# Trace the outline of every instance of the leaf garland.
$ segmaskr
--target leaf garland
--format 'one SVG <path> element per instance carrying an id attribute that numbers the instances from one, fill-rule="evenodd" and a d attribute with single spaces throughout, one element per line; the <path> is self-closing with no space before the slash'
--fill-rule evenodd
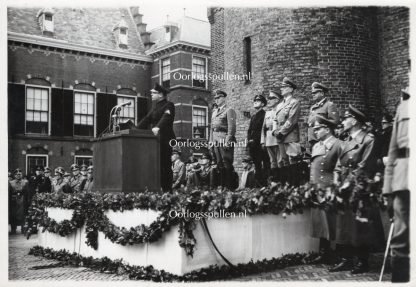
<path id="1" fill-rule="evenodd" d="M 233 268 L 226 265 L 220 266 L 214 265 L 187 273 L 181 276 L 170 273 L 163 270 L 158 270 L 151 266 L 136 266 L 125 263 L 121 259 L 117 260 L 112 260 L 106 257 L 101 258 L 85 257 L 75 253 L 70 253 L 65 250 L 56 251 L 52 249 L 39 246 L 30 248 L 29 255 L 39 256 L 60 261 L 67 265 L 79 267 L 78 266 L 87 267 L 100 272 L 110 273 L 120 275 L 128 275 L 129 279 L 136 280 L 150 280 L 156 282 L 176 282 L 209 281 L 224 280 L 261 273 L 298 265 L 304 264 L 306 258 L 312 258 L 316 256 L 316 253 L 302 253 L 288 254 L 278 258 L 260 260 L 255 262 L 251 261 L 247 263 L 235 265 Z"/>
<path id="2" fill-rule="evenodd" d="M 98 232 L 103 232 L 106 237 L 114 243 L 127 245 L 156 242 L 173 226 L 179 225 L 179 245 L 184 248 L 187 254 L 192 256 L 196 243 L 193 233 L 196 225 L 194 219 L 190 217 L 169 217 L 169 211 L 188 213 L 210 213 L 215 214 L 221 211 L 238 213 L 244 211 L 247 215 L 264 214 L 281 214 L 284 218 L 287 214 L 296 213 L 302 213 L 304 208 L 313 207 L 326 209 L 341 210 L 345 208 L 346 204 L 352 206 L 354 211 L 364 217 L 368 211 L 368 206 L 385 206 L 381 193 L 381 181 L 373 181 L 361 175 L 347 177 L 346 183 L 342 187 L 331 186 L 324 190 L 314 185 L 308 184 L 298 187 L 279 184 L 274 184 L 268 187 L 241 190 L 237 191 L 223 190 L 194 190 L 189 193 L 179 190 L 169 193 L 160 194 L 147 191 L 142 193 L 114 194 L 88 193 L 66 194 L 37 194 L 32 203 L 25 224 L 28 238 L 35 232 L 38 225 L 49 231 L 65 236 L 85 224 L 87 241 L 85 243 L 95 249 L 98 249 Z M 116 226 L 105 216 L 105 211 L 110 210 L 117 211 L 132 210 L 135 209 L 150 209 L 161 212 L 158 218 L 148 226 L 142 224 L 129 229 Z M 75 210 L 72 220 L 58 223 L 46 216 L 45 207 L 59 207 Z"/>

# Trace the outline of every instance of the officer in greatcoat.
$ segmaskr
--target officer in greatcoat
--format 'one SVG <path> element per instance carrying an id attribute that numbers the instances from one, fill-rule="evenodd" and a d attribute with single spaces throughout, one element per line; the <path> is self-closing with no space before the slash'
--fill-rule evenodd
<path id="1" fill-rule="evenodd" d="M 299 132 L 300 103 L 293 95 L 293 91 L 298 87 L 293 81 L 286 77 L 282 81 L 280 88 L 283 98 L 283 102 L 281 108 L 276 114 L 276 120 L 273 126 L 273 135 L 275 135 L 278 141 L 283 144 L 280 151 L 283 157 L 283 161 L 284 165 L 293 164 L 301 155 L 301 150 Z"/>
<path id="2" fill-rule="evenodd" d="M 87 169 L 87 173 L 86 178 L 83 182 L 82 187 L 81 185 L 81 190 L 84 192 L 92 192 L 94 187 L 93 169 L 93 166 L 89 166 Z"/>
<path id="3" fill-rule="evenodd" d="M 370 218 L 364 223 L 358 215 L 354 213 L 349 203 L 348 193 L 342 193 L 344 187 L 341 187 L 341 192 L 337 198 L 344 203 L 344 210 L 338 212 L 336 222 L 336 240 L 337 248 L 341 256 L 341 262 L 334 267 L 330 269 L 330 272 L 350 270 L 352 274 L 357 274 L 367 272 L 368 268 L 369 246 L 375 243 L 376 239 L 374 236 L 375 232 L 373 223 L 377 218 Z M 374 147 L 374 135 L 370 133 L 364 128 L 368 118 L 361 111 L 350 105 L 344 116 L 342 123 L 345 131 L 349 132 L 349 137 L 345 143 L 337 162 L 334 177 L 334 183 L 338 185 L 344 182 L 349 174 L 355 176 L 363 174 L 372 179 L 376 170 L 376 157 Z M 352 255 L 357 257 L 357 264 L 353 266 Z"/>
<path id="4" fill-rule="evenodd" d="M 276 137 L 272 134 L 273 130 L 273 125 L 276 119 L 276 114 L 279 112 L 283 102 L 283 98 L 280 93 L 280 91 L 274 90 L 270 90 L 267 99 L 268 99 L 267 108 L 264 119 L 261 131 L 261 140 L 260 140 L 262 147 L 265 147 L 269 156 L 270 166 L 270 175 L 273 181 L 278 181 L 281 179 L 279 167 L 283 166 L 283 157 L 280 152 L 282 148 L 284 149 L 283 144 L 278 141 Z M 283 146 L 281 149 L 279 146 L 279 144 Z"/>
<path id="5" fill-rule="evenodd" d="M 384 177 L 383 195 L 387 197 L 389 202 L 389 210 L 394 223 L 393 235 L 391 240 L 392 282 L 409 282 L 410 276 L 410 262 L 409 254 L 410 250 L 409 233 L 410 199 L 410 192 L 408 179 L 410 147 L 409 146 L 409 137 L 408 133 L 409 129 L 410 114 L 409 107 L 409 99 L 410 95 L 408 89 L 402 90 L 402 100 L 397 109 L 393 127 Z"/>
<path id="6" fill-rule="evenodd" d="M 53 192 L 60 193 L 60 192 L 67 193 L 71 193 L 72 191 L 72 189 L 70 187 L 68 182 L 64 180 L 64 178 L 65 170 L 61 167 L 57 167 L 55 170 L 55 177 L 52 183 L 52 188 Z"/>
<path id="7" fill-rule="evenodd" d="M 84 181 L 84 177 L 82 176 L 80 172 L 79 167 L 77 164 L 72 164 L 70 168 L 72 173 L 72 175 L 69 180 L 69 185 L 73 193 L 80 192 L 82 183 Z"/>
<path id="8" fill-rule="evenodd" d="M 9 182 L 9 222 L 11 226 L 11 234 L 16 234 L 17 226 L 21 226 L 22 233 L 24 232 L 23 228 L 24 224 L 24 219 L 27 212 L 26 208 L 30 195 L 29 186 L 29 182 L 22 178 L 22 173 L 21 169 L 17 168 L 14 172 L 14 179 Z"/>
<path id="9" fill-rule="evenodd" d="M 312 147 L 310 175 L 310 182 L 317 185 L 320 190 L 316 199 L 319 203 L 329 199 L 330 195 L 326 193 L 326 189 L 333 184 L 334 172 L 335 166 L 342 150 L 342 142 L 334 136 L 334 130 L 337 125 L 335 121 L 326 118 L 316 114 L 314 128 L 315 138 L 319 141 Z M 315 259 L 313 263 L 328 263 L 331 259 L 330 241 L 335 239 L 335 223 L 336 215 L 333 211 L 316 208 L 311 208 L 311 236 L 320 239 L 320 255 Z"/>
<path id="10" fill-rule="evenodd" d="M 236 132 L 236 114 L 234 110 L 226 104 L 226 99 L 227 95 L 224 91 L 218 90 L 215 93 L 214 100 L 218 107 L 212 112 L 211 126 L 210 141 L 214 146 L 214 151 L 218 169 L 220 174 L 220 185 L 229 189 L 232 189 L 234 185 L 234 169 L 233 165 L 234 155 L 234 146 L 236 142 L 235 134 Z"/>
<path id="11" fill-rule="evenodd" d="M 175 107 L 173 103 L 167 100 L 168 90 L 156 83 L 153 89 L 151 90 L 152 100 L 156 102 L 155 106 L 138 124 L 138 129 L 146 129 L 150 125 L 154 135 L 160 135 L 160 171 L 161 187 L 164 192 L 172 191 L 172 171 L 171 164 L 172 147 L 170 144 L 171 140 L 176 138 L 174 133 L 173 126 L 175 115 Z"/>
<path id="12" fill-rule="evenodd" d="M 185 184 L 185 175 L 186 177 L 185 165 L 181 160 L 180 158 L 181 152 L 179 149 L 173 149 L 172 155 L 171 160 L 172 158 L 172 170 L 173 174 L 172 189 L 176 189 L 181 187 L 181 186 Z"/>
<path id="13" fill-rule="evenodd" d="M 339 114 L 337 106 L 333 102 L 329 100 L 327 96 L 328 88 L 324 85 L 315 81 L 311 86 L 312 99 L 314 103 L 311 107 L 309 112 L 308 121 L 308 141 L 311 147 L 318 141 L 314 132 L 313 126 L 314 126 L 316 116 L 319 115 L 324 117 L 338 124 L 339 120 Z"/>
<path id="14" fill-rule="evenodd" d="M 247 134 L 247 141 L 249 154 L 254 162 L 255 170 L 256 180 L 261 186 L 266 185 L 266 183 L 269 167 L 270 169 L 270 164 L 268 155 L 266 151 L 261 145 L 261 138 L 262 128 L 265 116 L 265 112 L 263 108 L 267 105 L 267 101 L 265 97 L 261 95 L 257 95 L 254 97 L 254 101 L 253 105 L 255 110 L 255 114 L 251 116 L 250 122 Z"/>
<path id="15" fill-rule="evenodd" d="M 45 167 L 44 170 L 44 176 L 39 188 L 39 193 L 50 193 L 52 190 L 51 171 L 51 170 L 49 167 Z"/>

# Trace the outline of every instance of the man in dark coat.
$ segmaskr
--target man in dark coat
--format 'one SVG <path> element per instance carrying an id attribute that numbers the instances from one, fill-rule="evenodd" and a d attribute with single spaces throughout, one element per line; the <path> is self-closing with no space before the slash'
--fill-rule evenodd
<path id="1" fill-rule="evenodd" d="M 343 211 L 338 211 L 336 222 L 336 238 L 337 248 L 341 255 L 341 262 L 329 271 L 331 272 L 351 270 L 352 274 L 358 274 L 368 271 L 369 246 L 374 243 L 374 220 L 369 218 L 366 222 L 358 219 L 358 215 L 353 212 L 351 205 L 348 204 L 349 200 L 349 193 L 341 193 L 338 198 L 343 202 L 345 207 Z M 358 176 L 356 175 L 363 174 L 369 177 L 373 176 L 376 170 L 376 158 L 374 150 L 374 136 L 364 129 L 367 118 L 362 112 L 350 105 L 344 116 L 343 125 L 345 131 L 349 132 L 349 137 L 344 146 L 338 159 L 334 176 L 334 183 L 339 185 L 346 181 L 348 175 Z M 355 254 L 358 258 L 358 263 L 353 267 L 352 255 Z M 342 186 L 340 191 L 342 191 L 346 185 Z"/>
<path id="2" fill-rule="evenodd" d="M 394 220 L 394 227 L 391 241 L 392 265 L 392 282 L 409 282 L 410 276 L 410 260 L 409 255 L 410 249 L 409 232 L 410 204 L 410 189 L 408 177 L 410 148 L 409 143 L 409 123 L 410 119 L 409 100 L 410 95 L 408 90 L 402 90 L 403 99 L 398 107 L 394 121 L 392 135 L 388 152 L 383 189 L 383 195 L 387 197 L 389 202 L 389 211 L 390 215 Z"/>
<path id="3" fill-rule="evenodd" d="M 17 168 L 14 172 L 14 179 L 9 182 L 9 220 L 11 227 L 11 234 L 16 234 L 17 225 L 22 227 L 22 234 L 23 232 L 24 219 L 27 212 L 26 207 L 28 206 L 27 202 L 30 197 L 29 185 L 28 181 L 22 178 L 22 173 L 21 169 Z"/>
<path id="4" fill-rule="evenodd" d="M 45 167 L 44 170 L 44 175 L 43 180 L 39 188 L 39 193 L 50 193 L 52 190 L 51 174 L 51 170 L 49 167 Z"/>
<path id="5" fill-rule="evenodd" d="M 321 192 L 317 196 L 316 200 L 320 203 L 328 199 L 329 195 L 325 193 L 327 188 L 333 184 L 334 170 L 339 156 L 342 150 L 342 143 L 339 139 L 335 138 L 333 130 L 338 126 L 335 121 L 316 115 L 315 120 L 314 128 L 315 137 L 318 141 L 312 148 L 310 176 L 310 182 L 317 185 Z M 311 208 L 311 236 L 320 239 L 320 256 L 315 259 L 313 263 L 328 263 L 331 258 L 330 240 L 335 240 L 335 223 L 336 215 L 333 211 L 328 211 L 318 208 Z"/>
<path id="6" fill-rule="evenodd" d="M 265 112 L 263 108 L 267 105 L 267 100 L 261 95 L 256 95 L 254 99 L 254 107 L 256 111 L 254 115 L 252 115 L 249 126 L 247 134 L 247 141 L 249 154 L 253 160 L 255 168 L 255 175 L 258 183 L 262 185 L 266 185 L 267 176 L 270 165 L 269 158 L 265 148 L 262 148 L 261 143 L 261 136 L 263 124 L 265 116 Z"/>
<path id="7" fill-rule="evenodd" d="M 313 99 L 314 104 L 311 106 L 308 118 L 308 141 L 312 149 L 314 144 L 318 141 L 314 132 L 313 125 L 314 125 L 316 116 L 319 115 L 324 117 L 338 124 L 339 120 L 339 114 L 337 106 L 327 98 L 327 93 L 329 89 L 324 85 L 315 81 L 311 86 L 312 90 L 311 91 Z"/>
<path id="8" fill-rule="evenodd" d="M 169 143 L 175 136 L 173 128 L 173 124 L 175 116 L 175 107 L 173 103 L 167 100 L 168 90 L 156 83 L 154 87 L 151 91 L 152 96 L 152 100 L 156 102 L 155 106 L 138 124 L 138 129 L 146 129 L 150 126 L 154 135 L 160 135 L 160 171 L 161 187 L 164 192 L 172 191 L 172 177 L 173 177 L 171 165 L 172 148 Z"/>

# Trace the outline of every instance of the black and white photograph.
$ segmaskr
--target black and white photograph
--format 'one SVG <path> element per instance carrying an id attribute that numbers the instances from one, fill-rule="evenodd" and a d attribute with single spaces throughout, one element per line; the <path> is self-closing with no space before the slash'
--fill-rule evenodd
<path id="1" fill-rule="evenodd" d="M 336 283 L 392 285 L 414 282 L 415 261 L 411 257 L 410 190 L 414 189 L 416 165 L 409 148 L 414 139 L 414 83 L 411 79 L 414 50 L 415 6 L 411 1 L 370 2 L 228 1 L 171 1 L 125 0 L 86 3 L 75 1 L 6 1 L 1 8 L 3 22 L 2 109 L 2 166 L 3 180 L 3 205 L 3 275 L 2 284 L 40 284 L 47 287 L 70 282 L 87 286 L 105 282 L 114 286 L 125 284 L 179 283 L 185 285 L 203 282 L 216 285 L 235 284 Z"/>

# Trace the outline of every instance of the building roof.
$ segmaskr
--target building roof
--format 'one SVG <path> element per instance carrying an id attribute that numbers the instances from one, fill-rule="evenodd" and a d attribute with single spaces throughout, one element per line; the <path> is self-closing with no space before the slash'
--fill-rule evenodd
<path id="1" fill-rule="evenodd" d="M 90 47 L 96 47 L 113 50 L 118 50 L 145 55 L 144 51 L 144 47 L 132 17 L 128 8 L 99 9 L 93 8 L 52 8 L 54 20 L 54 31 L 53 36 L 43 35 L 37 17 L 38 13 L 41 9 L 40 7 L 34 8 L 26 8 L 8 7 L 8 31 L 23 34 L 41 36 L 50 39 L 64 40 L 71 44 L 84 45 Z M 128 28 L 128 45 L 127 49 L 117 48 L 116 41 L 113 31 L 114 27 L 118 25 L 125 15 L 124 20 Z"/>
<path id="2" fill-rule="evenodd" d="M 151 30 L 150 41 L 155 43 L 148 52 L 158 49 L 162 48 L 174 42 L 179 41 L 187 42 L 191 44 L 200 45 L 204 46 L 209 47 L 211 46 L 210 39 L 211 41 L 210 32 L 210 26 L 209 22 L 201 20 L 186 16 L 175 22 L 168 22 L 163 26 Z M 166 39 L 166 26 L 177 27 L 172 29 L 172 33 L 171 40 Z"/>

